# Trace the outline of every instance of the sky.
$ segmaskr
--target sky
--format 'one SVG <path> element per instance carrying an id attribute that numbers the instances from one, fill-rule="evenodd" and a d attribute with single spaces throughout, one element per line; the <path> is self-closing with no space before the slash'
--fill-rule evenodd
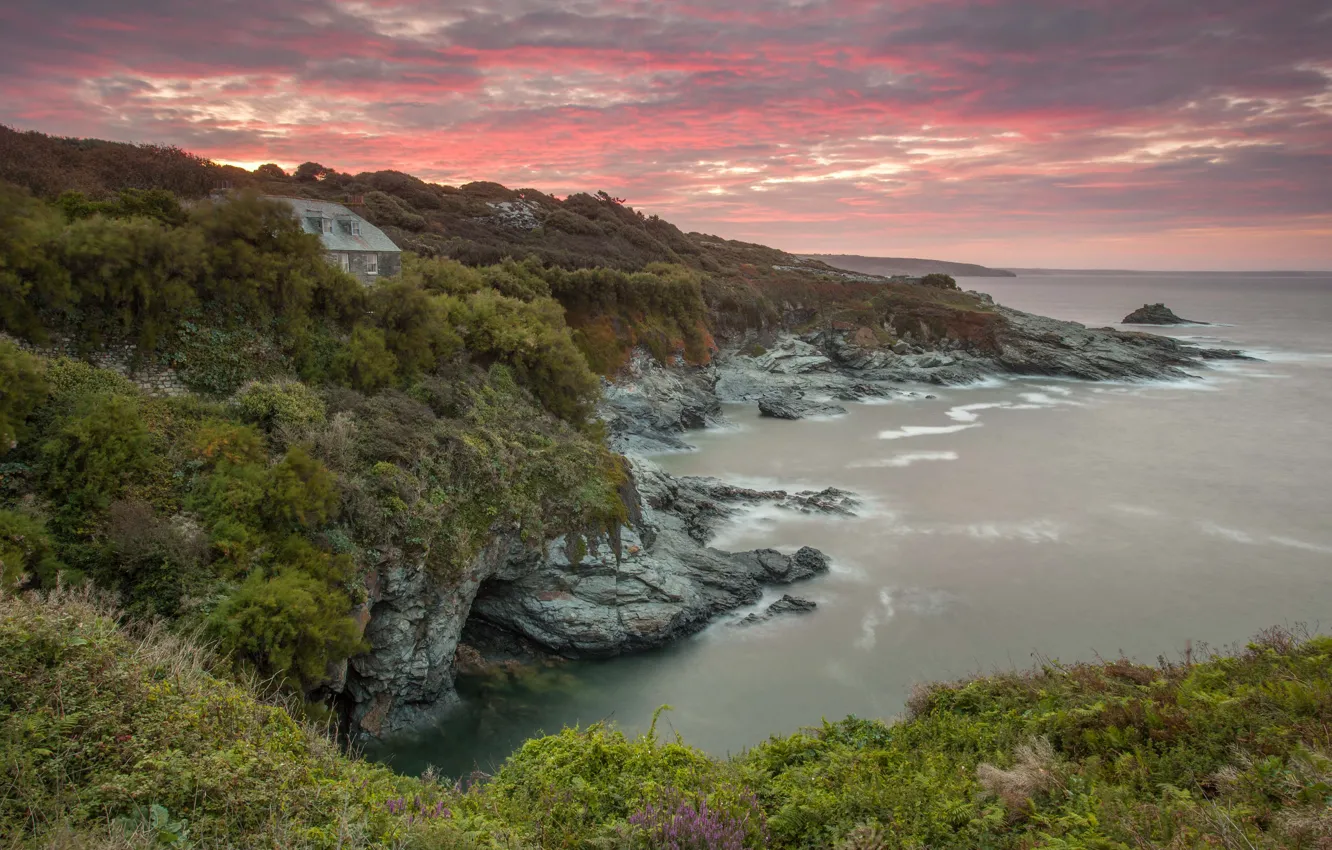
<path id="1" fill-rule="evenodd" d="M 617 0 L 442 2 L 377 0 L 6 0 L 0 6 L 0 124 L 56 134 L 174 145 L 219 161 L 246 165 L 316 161 L 344 172 L 395 168 L 443 184 L 488 180 L 555 193 L 605 190 L 683 227 L 797 251 L 928 257 L 1003 266 L 1177 269 L 1332 269 L 1332 0 Z"/>

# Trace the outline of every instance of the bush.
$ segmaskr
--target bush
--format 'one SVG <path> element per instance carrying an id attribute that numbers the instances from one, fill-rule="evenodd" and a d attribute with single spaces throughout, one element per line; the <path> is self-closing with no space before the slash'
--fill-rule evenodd
<path id="1" fill-rule="evenodd" d="M 545 408 L 566 421 L 580 424 L 588 419 L 599 393 L 600 385 L 569 334 L 559 305 L 548 298 L 525 302 L 492 292 L 479 293 L 452 303 L 454 323 L 461 328 L 468 347 L 476 356 L 501 360 L 511 365 L 519 381 L 540 400 Z"/>
<path id="2" fill-rule="evenodd" d="M 222 603 L 209 621 L 210 633 L 217 639 L 222 650 L 253 666 L 264 676 L 279 676 L 308 688 L 322 680 L 330 661 L 345 658 L 363 649 L 356 623 L 349 615 L 350 601 L 344 592 L 298 570 L 282 570 L 272 578 L 257 571 L 230 597 Z"/>
<path id="3" fill-rule="evenodd" d="M 43 470 L 47 492 L 60 503 L 59 515 L 63 524 L 71 530 L 85 530 L 90 516 L 100 513 L 130 485 L 145 476 L 152 466 L 152 440 L 136 398 L 124 395 L 98 395 L 85 400 L 74 412 L 59 423 L 55 434 L 42 445 Z"/>
<path id="4" fill-rule="evenodd" d="M 15 447 L 23 432 L 26 420 L 48 396 L 49 386 L 45 378 L 45 370 L 41 359 L 20 350 L 11 343 L 0 339 L 0 455 Z"/>
<path id="5" fill-rule="evenodd" d="M 395 378 L 398 367 L 397 358 L 388 350 L 384 332 L 380 329 L 359 324 L 353 331 L 347 347 L 339 356 L 336 367 L 340 376 L 350 385 L 363 392 L 372 392 L 390 384 Z"/>
<path id="6" fill-rule="evenodd" d="M 27 581 L 34 580 L 38 586 L 52 586 L 63 567 L 56 555 L 54 545 L 47 533 L 44 523 L 36 517 L 14 511 L 0 509 L 0 593 L 10 592 Z"/>
<path id="7" fill-rule="evenodd" d="M 264 517 L 266 524 L 276 530 L 289 527 L 309 528 L 323 524 L 335 515 L 338 506 L 339 496 L 333 475 L 303 447 L 293 447 L 283 459 L 268 472 L 268 480 L 265 486 L 266 503 Z"/>
<path id="8" fill-rule="evenodd" d="M 955 290 L 959 289 L 954 278 L 952 276 L 942 273 L 932 273 L 923 276 L 920 282 L 921 285 L 940 289 Z"/>
<path id="9" fill-rule="evenodd" d="M 265 382 L 253 381 L 241 388 L 234 402 L 242 418 L 268 431 L 278 428 L 298 428 L 315 425 L 325 420 L 325 408 L 322 398 L 308 386 L 299 382 L 287 380 Z"/>

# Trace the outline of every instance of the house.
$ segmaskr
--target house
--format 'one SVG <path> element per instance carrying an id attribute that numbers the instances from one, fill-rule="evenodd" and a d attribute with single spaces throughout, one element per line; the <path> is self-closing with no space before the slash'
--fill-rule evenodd
<path id="1" fill-rule="evenodd" d="M 326 251 L 326 258 L 368 285 L 383 277 L 395 275 L 401 270 L 401 250 L 379 229 L 343 205 L 325 201 L 274 196 L 269 199 L 282 202 L 290 206 L 306 232 L 319 235 Z"/>

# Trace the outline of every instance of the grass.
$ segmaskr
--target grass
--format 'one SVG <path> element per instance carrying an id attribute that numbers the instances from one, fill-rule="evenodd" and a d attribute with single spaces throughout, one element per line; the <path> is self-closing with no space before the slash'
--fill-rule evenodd
<path id="1" fill-rule="evenodd" d="M 1238 850 L 1325 850 L 1332 845 L 1332 638 L 1270 631 L 1234 653 L 1143 667 L 1124 660 L 1038 669 L 918 688 L 897 724 L 852 718 L 779 737 L 730 760 L 716 760 L 682 743 L 647 735 L 633 740 L 601 725 L 528 741 L 495 775 L 465 785 L 403 776 L 348 755 L 320 728 L 296 721 L 287 708 L 215 673 L 210 649 L 157 625 L 132 622 L 91 590 L 0 598 L 0 848 L 245 847 L 267 848 L 652 847 L 672 839 L 686 846 L 841 848 L 1234 848 Z"/>

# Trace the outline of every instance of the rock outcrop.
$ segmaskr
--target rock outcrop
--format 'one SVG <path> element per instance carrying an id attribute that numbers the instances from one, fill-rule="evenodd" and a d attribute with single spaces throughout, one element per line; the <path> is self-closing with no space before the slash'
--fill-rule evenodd
<path id="1" fill-rule="evenodd" d="M 454 683 L 454 658 L 460 635 L 480 585 L 507 568 L 523 550 L 514 534 L 498 534 L 455 580 L 433 574 L 423 556 L 411 557 L 401 552 L 387 552 L 367 578 L 368 616 L 365 637 L 372 648 L 365 654 L 352 658 L 344 681 L 337 689 L 351 702 L 350 720 L 352 727 L 378 737 L 429 722 L 456 702 Z"/>
<path id="2" fill-rule="evenodd" d="M 605 657 L 662 645 L 701 629 L 718 614 L 758 601 L 764 587 L 809 579 L 828 570 L 825 555 L 807 546 L 790 556 L 768 548 L 733 554 L 702 545 L 722 522 L 750 506 L 768 504 L 795 511 L 847 514 L 855 503 L 850 495 L 836 490 L 792 494 L 735 487 L 712 479 L 675 478 L 644 462 L 634 462 L 634 474 L 642 495 L 643 519 L 639 527 L 621 529 L 618 542 L 603 536 L 573 540 L 561 537 L 548 546 L 544 557 L 511 577 L 502 575 L 484 586 L 472 605 L 473 615 L 567 657 Z"/>
<path id="3" fill-rule="evenodd" d="M 706 545 L 720 526 L 750 508 L 766 505 L 794 512 L 852 515 L 857 504 L 854 495 L 834 489 L 793 493 L 737 487 L 713 478 L 673 477 L 645 460 L 632 460 L 633 487 L 629 490 L 638 519 L 615 535 L 563 536 L 536 550 L 522 546 L 516 534 L 500 533 L 458 577 L 433 575 L 423 559 L 388 552 L 367 582 L 369 622 L 365 633 L 372 650 L 353 659 L 338 689 L 348 698 L 352 728 L 381 738 L 428 723 L 458 701 L 453 688 L 458 640 L 470 617 L 514 636 L 537 651 L 568 658 L 607 657 L 662 645 L 703 628 L 719 614 L 758 601 L 765 586 L 790 584 L 827 572 L 828 559 L 812 547 L 788 555 L 769 548 L 731 554 Z"/>
<path id="4" fill-rule="evenodd" d="M 751 613 L 735 623 L 736 626 L 747 626 L 759 624 L 770 620 L 779 615 L 795 613 L 808 613 L 817 609 L 817 603 L 811 600 L 784 594 L 780 599 L 770 605 L 761 613 Z"/>
<path id="5" fill-rule="evenodd" d="M 845 411 L 821 398 L 848 401 L 911 399 L 922 394 L 897 388 L 900 383 L 959 384 L 1003 374 L 1061 376 L 1093 380 L 1181 378 L 1207 360 L 1244 358 L 1239 351 L 1200 348 L 1142 332 L 1096 329 L 995 306 L 986 298 L 975 298 L 981 307 L 954 315 L 935 304 L 923 314 L 892 314 L 881 329 L 831 326 L 798 336 L 781 334 L 757 357 L 725 349 L 707 367 L 664 366 L 638 351 L 619 380 L 606 385 L 601 411 L 613 447 L 631 458 L 633 487 L 628 495 L 633 523 L 611 535 L 564 536 L 538 549 L 525 548 L 514 533 L 499 533 L 458 578 L 432 576 L 422 558 L 387 552 L 367 583 L 366 636 L 373 649 L 331 674 L 332 688 L 349 698 L 353 728 L 384 736 L 428 721 L 454 702 L 454 660 L 460 633 L 470 617 L 541 651 L 567 657 L 602 657 L 658 646 L 700 629 L 721 613 L 758 602 L 765 587 L 803 580 L 828 570 L 827 558 L 808 547 L 790 556 L 768 548 L 734 554 L 709 547 L 719 527 L 759 505 L 794 511 L 849 515 L 857 508 L 854 495 L 834 489 L 793 493 L 742 488 L 711 478 L 675 478 L 641 457 L 644 453 L 688 449 L 685 432 L 723 422 L 721 402 L 758 402 L 763 413 L 788 418 Z M 775 603 L 756 619 L 805 610 L 814 604 L 791 596 Z"/>
<path id="6" fill-rule="evenodd" d="M 634 352 L 630 362 L 615 382 L 604 382 L 601 415 L 607 426 L 612 447 L 625 454 L 639 454 L 692 448 L 679 435 L 687 430 L 707 427 L 722 422 L 720 403 L 715 388 L 717 376 L 714 366 L 692 367 L 681 364 L 668 368 L 656 361 L 647 351 L 641 349 Z"/>
<path id="7" fill-rule="evenodd" d="M 761 415 L 779 419 L 794 420 L 814 416 L 833 416 L 846 414 L 846 409 L 839 405 L 806 399 L 803 394 L 794 392 L 780 395 L 766 396 L 758 400 L 758 407 Z M 848 388 L 847 393 L 852 393 Z"/>
<path id="8" fill-rule="evenodd" d="M 1162 303 L 1145 304 L 1125 317 L 1121 323 L 1126 324 L 1175 325 L 1182 324 L 1207 324 L 1182 318 L 1176 315 Z"/>

